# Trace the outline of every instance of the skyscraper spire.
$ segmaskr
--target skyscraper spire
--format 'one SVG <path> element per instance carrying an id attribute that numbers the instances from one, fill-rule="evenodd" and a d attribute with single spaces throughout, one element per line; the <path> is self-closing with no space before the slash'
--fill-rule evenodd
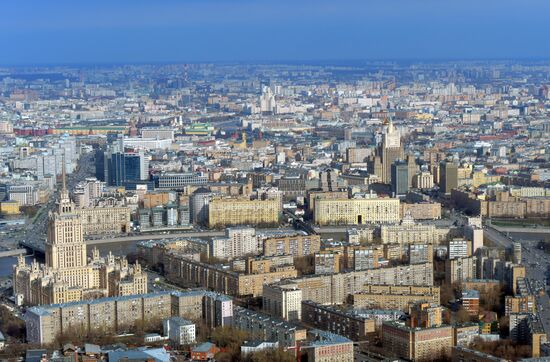
<path id="1" fill-rule="evenodd" d="M 65 155 L 63 152 L 62 159 L 62 193 L 63 193 L 67 191 L 66 184 L 66 176 Z"/>
<path id="2" fill-rule="evenodd" d="M 65 157 L 64 153 L 62 156 L 62 187 L 60 192 L 59 203 L 59 212 L 62 213 L 70 212 L 73 210 L 73 206 L 70 199 L 69 192 L 67 188 L 66 178 Z"/>

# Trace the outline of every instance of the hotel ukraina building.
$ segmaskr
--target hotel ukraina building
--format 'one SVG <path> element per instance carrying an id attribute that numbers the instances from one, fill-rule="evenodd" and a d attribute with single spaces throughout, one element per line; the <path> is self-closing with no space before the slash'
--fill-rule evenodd
<path id="1" fill-rule="evenodd" d="M 19 304 L 36 305 L 63 303 L 113 296 L 122 296 L 136 294 L 147 293 L 147 274 L 143 272 L 139 264 L 129 265 L 125 258 L 115 258 L 111 253 L 106 257 L 100 257 L 98 250 L 94 248 L 91 259 L 88 260 L 86 247 L 83 236 L 83 223 L 82 216 L 75 209 L 75 204 L 69 199 L 69 194 L 63 180 L 63 186 L 57 206 L 57 210 L 50 212 L 48 219 L 48 232 L 45 247 L 46 260 L 44 265 L 33 261 L 30 265 L 26 264 L 23 256 L 19 257 L 13 273 L 14 296 Z"/>

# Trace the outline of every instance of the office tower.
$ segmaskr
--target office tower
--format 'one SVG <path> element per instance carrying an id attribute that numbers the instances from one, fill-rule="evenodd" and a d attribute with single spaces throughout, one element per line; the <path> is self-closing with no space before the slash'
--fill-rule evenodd
<path id="1" fill-rule="evenodd" d="M 396 160 L 391 166 L 391 187 L 394 197 L 405 195 L 408 191 L 409 187 L 409 166 L 407 162 L 400 160 Z"/>
<path id="2" fill-rule="evenodd" d="M 123 186 L 127 183 L 133 183 L 148 180 L 149 178 L 149 165 L 147 159 L 142 151 L 138 153 L 122 152 L 114 152 L 106 151 L 104 154 L 104 159 L 103 163 L 104 169 L 104 175 L 103 177 L 109 186 Z M 96 163 L 96 171 L 98 166 Z"/>
<path id="3" fill-rule="evenodd" d="M 451 193 L 451 190 L 458 187 L 458 164 L 451 161 L 442 161 L 440 164 L 440 189 L 442 193 L 449 194 Z"/>
<path id="4" fill-rule="evenodd" d="M 106 182 L 105 181 L 106 170 L 105 165 L 105 151 L 101 149 L 97 149 L 94 153 L 95 167 L 95 177 L 100 181 Z"/>

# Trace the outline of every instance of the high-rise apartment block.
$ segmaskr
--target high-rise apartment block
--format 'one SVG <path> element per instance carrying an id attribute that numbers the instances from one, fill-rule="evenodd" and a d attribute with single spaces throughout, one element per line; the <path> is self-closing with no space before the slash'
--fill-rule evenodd
<path id="1" fill-rule="evenodd" d="M 264 285 L 263 288 L 262 301 L 263 309 L 266 313 L 286 320 L 293 321 L 293 320 L 300 321 L 302 313 L 302 292 L 296 284 L 287 283 Z"/>

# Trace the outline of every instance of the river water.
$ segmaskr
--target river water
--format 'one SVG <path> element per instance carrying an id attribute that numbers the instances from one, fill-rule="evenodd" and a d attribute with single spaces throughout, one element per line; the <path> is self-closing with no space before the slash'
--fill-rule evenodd
<path id="1" fill-rule="evenodd" d="M 130 253 L 136 252 L 137 241 L 128 241 L 127 242 L 109 243 L 96 245 L 102 256 L 108 254 L 110 250 L 115 256 L 124 256 Z M 0 259 L 0 278 L 11 276 L 13 266 L 17 261 L 17 257 L 5 257 Z M 550 236 L 550 234 L 526 233 L 510 233 L 510 237 L 517 240 L 540 240 Z M 331 234 L 323 234 L 322 239 L 333 238 L 334 241 L 338 241 L 343 239 L 344 235 L 340 233 L 335 233 Z M 93 246 L 88 246 L 88 253 L 90 256 Z M 32 261 L 33 257 L 26 257 L 27 263 Z"/>
<path id="2" fill-rule="evenodd" d="M 127 242 L 113 243 L 103 244 L 97 245 L 98 250 L 100 251 L 100 255 L 106 255 L 110 251 L 116 256 L 124 256 L 130 253 L 135 253 L 137 241 L 129 241 Z M 8 277 L 12 275 L 13 265 L 17 264 L 17 256 L 11 257 L 4 257 L 0 258 L 0 278 Z M 26 262 L 28 263 L 32 262 L 34 256 L 26 256 Z M 91 256 L 91 251 L 94 246 L 88 246 L 88 255 Z M 44 260 L 39 259 L 39 262 L 44 262 Z"/>

